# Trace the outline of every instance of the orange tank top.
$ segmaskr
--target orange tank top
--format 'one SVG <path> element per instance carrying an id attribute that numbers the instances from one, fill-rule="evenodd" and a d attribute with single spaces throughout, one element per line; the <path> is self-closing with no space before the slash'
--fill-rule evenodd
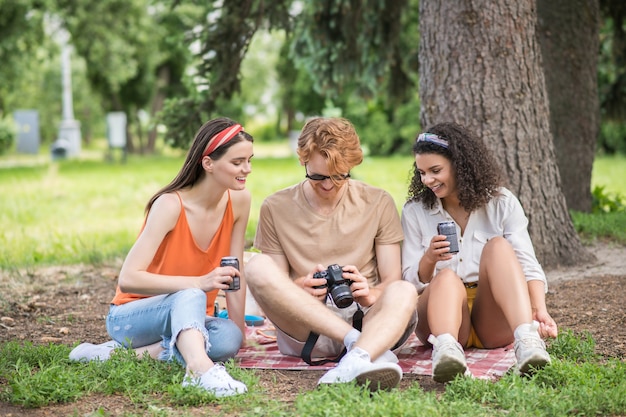
<path id="1" fill-rule="evenodd" d="M 219 266 L 221 258 L 230 255 L 230 248 L 234 219 L 231 200 L 229 195 L 223 219 L 206 251 L 198 247 L 189 228 L 182 200 L 177 192 L 181 205 L 181 211 L 175 227 L 166 235 L 147 269 L 148 272 L 165 275 L 198 276 L 206 274 Z M 117 305 L 123 304 L 150 296 L 128 293 L 123 293 L 118 286 L 116 290 L 116 294 L 111 303 Z M 214 315 L 214 305 L 218 290 L 207 291 L 207 315 Z"/>

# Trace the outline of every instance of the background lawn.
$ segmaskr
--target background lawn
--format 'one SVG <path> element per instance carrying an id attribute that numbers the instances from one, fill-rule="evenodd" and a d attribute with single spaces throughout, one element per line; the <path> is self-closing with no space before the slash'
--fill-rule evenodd
<path id="1" fill-rule="evenodd" d="M 85 151 L 85 159 L 50 162 L 46 156 L 4 158 L 0 160 L 0 189 L 3 195 L 0 201 L 0 269 L 53 264 L 97 263 L 125 256 L 142 225 L 144 206 L 153 193 L 172 179 L 183 163 L 184 155 L 180 152 L 170 151 L 168 155 L 145 157 L 130 156 L 126 164 L 105 161 L 103 153 Z M 285 144 L 255 144 L 253 171 L 248 180 L 248 187 L 253 195 L 252 209 L 246 235 L 249 246 L 252 241 L 256 227 L 260 205 L 266 196 L 304 178 L 304 170 Z M 392 194 L 399 211 L 404 203 L 413 161 L 411 156 L 385 158 L 366 158 L 363 163 L 352 171 L 352 177 L 385 189 Z M 593 185 L 605 186 L 605 195 L 626 194 L 626 157 L 597 157 L 592 177 Z M 575 216 L 575 222 L 586 222 L 588 215 Z"/>

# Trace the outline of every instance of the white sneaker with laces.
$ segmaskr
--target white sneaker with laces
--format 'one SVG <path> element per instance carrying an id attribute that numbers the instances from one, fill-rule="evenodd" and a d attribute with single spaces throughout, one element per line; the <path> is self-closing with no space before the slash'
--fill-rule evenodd
<path id="1" fill-rule="evenodd" d="M 182 386 L 198 386 L 212 393 L 217 397 L 224 397 L 237 395 L 247 392 L 247 388 L 245 384 L 232 378 L 227 372 L 224 366 L 219 364 L 216 364 L 199 377 L 195 377 L 188 373 L 185 376 L 182 383 Z"/>
<path id="2" fill-rule="evenodd" d="M 428 341 L 433 345 L 432 360 L 432 374 L 435 381 L 444 383 L 452 380 L 458 375 L 464 375 L 468 374 L 468 369 L 463 348 L 452 335 L 446 333 L 436 337 L 432 334 L 428 337 Z"/>
<path id="3" fill-rule="evenodd" d="M 80 344 L 71 351 L 68 358 L 72 361 L 86 362 L 93 361 L 107 361 L 114 349 L 121 347 L 122 345 L 112 340 L 101 344 L 83 343 Z"/>
<path id="4" fill-rule="evenodd" d="M 540 369 L 544 367 L 552 361 L 546 349 L 545 343 L 541 338 L 537 330 L 539 326 L 538 321 L 533 321 L 533 323 L 520 325 L 515 331 L 515 337 L 514 348 L 517 361 L 517 369 L 519 374 L 524 375 L 529 375 L 535 370 Z"/>
<path id="5" fill-rule="evenodd" d="M 387 390 L 397 386 L 402 377 L 402 369 L 397 363 L 387 362 L 371 362 L 369 354 L 362 349 L 357 347 L 349 351 L 334 368 L 330 370 L 319 379 L 318 385 L 324 384 L 343 383 L 347 383 L 354 380 L 358 385 L 365 385 L 369 383 L 368 387 L 371 391 L 382 390 Z"/>

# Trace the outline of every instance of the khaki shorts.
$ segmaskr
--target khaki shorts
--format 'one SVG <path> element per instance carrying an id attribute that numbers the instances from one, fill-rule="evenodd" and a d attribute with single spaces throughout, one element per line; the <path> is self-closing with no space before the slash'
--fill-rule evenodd
<path id="1" fill-rule="evenodd" d="M 324 335 L 320 335 L 312 351 L 311 356 L 312 359 L 330 358 L 336 357 L 342 352 L 345 347 L 343 342 L 338 342 Z M 304 347 L 305 342 L 297 340 L 276 327 L 277 343 L 279 350 L 282 354 L 290 356 L 301 357 L 301 353 Z M 339 309 L 331 303 L 326 306 L 332 310 L 347 323 L 352 324 L 352 318 L 357 309 L 357 304 L 353 303 L 352 305 L 344 309 Z M 391 350 L 397 350 L 405 343 L 415 328 L 417 321 L 417 314 L 414 312 L 404 333 Z M 370 307 L 361 307 L 365 316 L 369 310 Z"/>

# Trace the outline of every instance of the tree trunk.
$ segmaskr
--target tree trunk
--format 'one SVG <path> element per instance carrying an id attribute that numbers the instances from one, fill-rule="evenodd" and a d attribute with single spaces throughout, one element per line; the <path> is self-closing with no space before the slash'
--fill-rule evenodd
<path id="1" fill-rule="evenodd" d="M 564 195 L 569 209 L 587 212 L 591 212 L 592 200 L 590 187 L 595 149 L 599 131 L 599 107 L 597 77 L 597 66 L 599 46 L 599 5 L 597 0 L 537 0 L 538 23 L 537 32 L 542 54 L 544 71 L 550 106 L 550 123 Z"/>
<path id="2" fill-rule="evenodd" d="M 146 153 L 153 154 L 155 150 L 158 128 L 156 122 L 158 113 L 163 109 L 164 102 L 166 98 L 167 89 L 170 85 L 171 75 L 170 67 L 166 64 L 159 68 L 158 75 L 157 90 L 153 99 L 150 114 L 150 119 L 154 122 L 148 134 L 148 141 L 146 149 Z"/>
<path id="3" fill-rule="evenodd" d="M 592 260 L 593 256 L 584 249 L 574 229 L 560 186 L 560 181 L 549 124 L 549 111 L 539 47 L 535 35 L 536 13 L 533 1 L 503 0 L 426 0 L 420 2 L 420 78 L 421 122 L 424 128 L 443 121 L 453 121 L 465 125 L 481 137 L 494 152 L 509 180 L 509 187 L 519 198 L 529 219 L 529 229 L 539 261 L 546 266 L 571 265 Z"/>

